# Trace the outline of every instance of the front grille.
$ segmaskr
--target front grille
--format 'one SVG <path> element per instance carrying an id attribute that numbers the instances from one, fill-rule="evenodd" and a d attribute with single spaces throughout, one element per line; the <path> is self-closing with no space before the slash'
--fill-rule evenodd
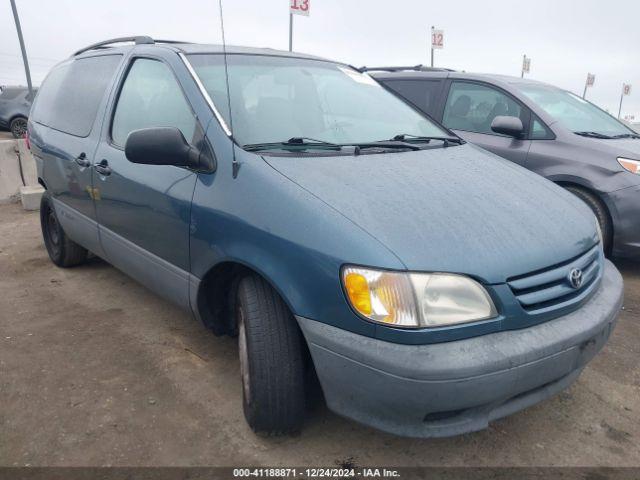
<path id="1" fill-rule="evenodd" d="M 603 259 L 599 244 L 583 254 L 565 263 L 527 274 L 508 279 L 507 283 L 516 298 L 524 310 L 531 313 L 540 313 L 564 307 L 583 298 L 596 284 L 601 277 L 603 266 Z M 582 273 L 582 283 L 577 289 L 572 285 L 570 279 L 571 272 L 575 269 L 580 269 Z"/>

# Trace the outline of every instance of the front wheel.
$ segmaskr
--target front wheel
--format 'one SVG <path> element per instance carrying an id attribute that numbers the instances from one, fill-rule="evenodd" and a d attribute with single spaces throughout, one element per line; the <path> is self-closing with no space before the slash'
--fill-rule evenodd
<path id="1" fill-rule="evenodd" d="M 23 117 L 17 117 L 10 122 L 10 130 L 14 138 L 24 138 L 27 132 L 27 119 Z"/>
<path id="2" fill-rule="evenodd" d="M 275 435 L 290 433 L 300 430 L 304 419 L 305 409 L 305 372 L 303 350 L 303 339 L 296 321 L 280 296 L 265 280 L 256 275 L 248 275 L 240 281 L 237 289 L 236 310 L 240 363 L 243 391 L 243 403 L 245 418 L 252 429 L 257 433 Z"/>
<path id="3" fill-rule="evenodd" d="M 594 213 L 600 226 L 603 238 L 603 245 L 604 251 L 608 256 L 611 252 L 613 237 L 613 229 L 611 220 L 608 212 L 601 200 L 591 193 L 578 187 L 567 186 L 566 189 L 584 202 Z"/>

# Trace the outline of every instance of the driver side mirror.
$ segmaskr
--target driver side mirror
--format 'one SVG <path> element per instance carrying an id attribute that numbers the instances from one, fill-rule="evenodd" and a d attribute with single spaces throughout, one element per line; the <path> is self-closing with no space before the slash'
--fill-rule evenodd
<path id="1" fill-rule="evenodd" d="M 520 118 L 512 116 L 496 116 L 491 123 L 491 130 L 496 133 L 505 135 L 516 138 L 520 138 L 524 133 L 524 127 Z"/>
<path id="2" fill-rule="evenodd" d="M 157 127 L 137 130 L 132 131 L 127 138 L 125 145 L 125 154 L 127 159 L 133 163 L 153 165 L 169 165 L 192 168 L 198 168 L 200 164 L 200 151 L 188 143 L 180 130 L 174 127 Z"/>

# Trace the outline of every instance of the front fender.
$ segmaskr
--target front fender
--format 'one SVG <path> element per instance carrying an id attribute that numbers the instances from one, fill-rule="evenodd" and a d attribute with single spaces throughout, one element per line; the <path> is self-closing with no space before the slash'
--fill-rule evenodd
<path id="1" fill-rule="evenodd" d="M 196 279 L 202 279 L 212 268 L 224 262 L 234 262 L 245 266 L 259 273 L 279 292 L 294 314 L 337 326 L 364 335 L 373 336 L 375 327 L 354 314 L 347 303 L 340 282 L 340 269 L 346 262 L 401 270 L 406 268 L 398 258 L 379 242 L 338 212 L 270 167 L 261 157 L 238 150 L 237 154 L 240 165 L 237 178 L 233 178 L 230 161 L 220 160 L 217 173 L 199 175 L 194 194 L 191 219 L 191 272 Z"/>

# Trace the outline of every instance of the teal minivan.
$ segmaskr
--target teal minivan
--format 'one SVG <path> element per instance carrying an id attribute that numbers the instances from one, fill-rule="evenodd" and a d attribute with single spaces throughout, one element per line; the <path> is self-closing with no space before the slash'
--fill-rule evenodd
<path id="1" fill-rule="evenodd" d="M 415 437 L 447 436 L 483 429 L 489 422 L 539 402 L 569 386 L 603 346 L 614 328 L 622 302 L 622 278 L 604 256 L 597 221 L 590 209 L 566 191 L 543 178 L 468 143 L 426 117 L 350 66 L 320 58 L 274 50 L 164 42 L 145 37 L 110 40 L 85 48 L 54 68 L 44 81 L 29 117 L 28 137 L 45 191 L 41 207 L 42 232 L 52 262 L 61 267 L 80 265 L 91 251 L 203 321 L 215 334 L 237 336 L 245 417 L 253 430 L 271 435 L 302 429 L 310 395 L 322 395 L 333 412 L 385 431 Z"/>

